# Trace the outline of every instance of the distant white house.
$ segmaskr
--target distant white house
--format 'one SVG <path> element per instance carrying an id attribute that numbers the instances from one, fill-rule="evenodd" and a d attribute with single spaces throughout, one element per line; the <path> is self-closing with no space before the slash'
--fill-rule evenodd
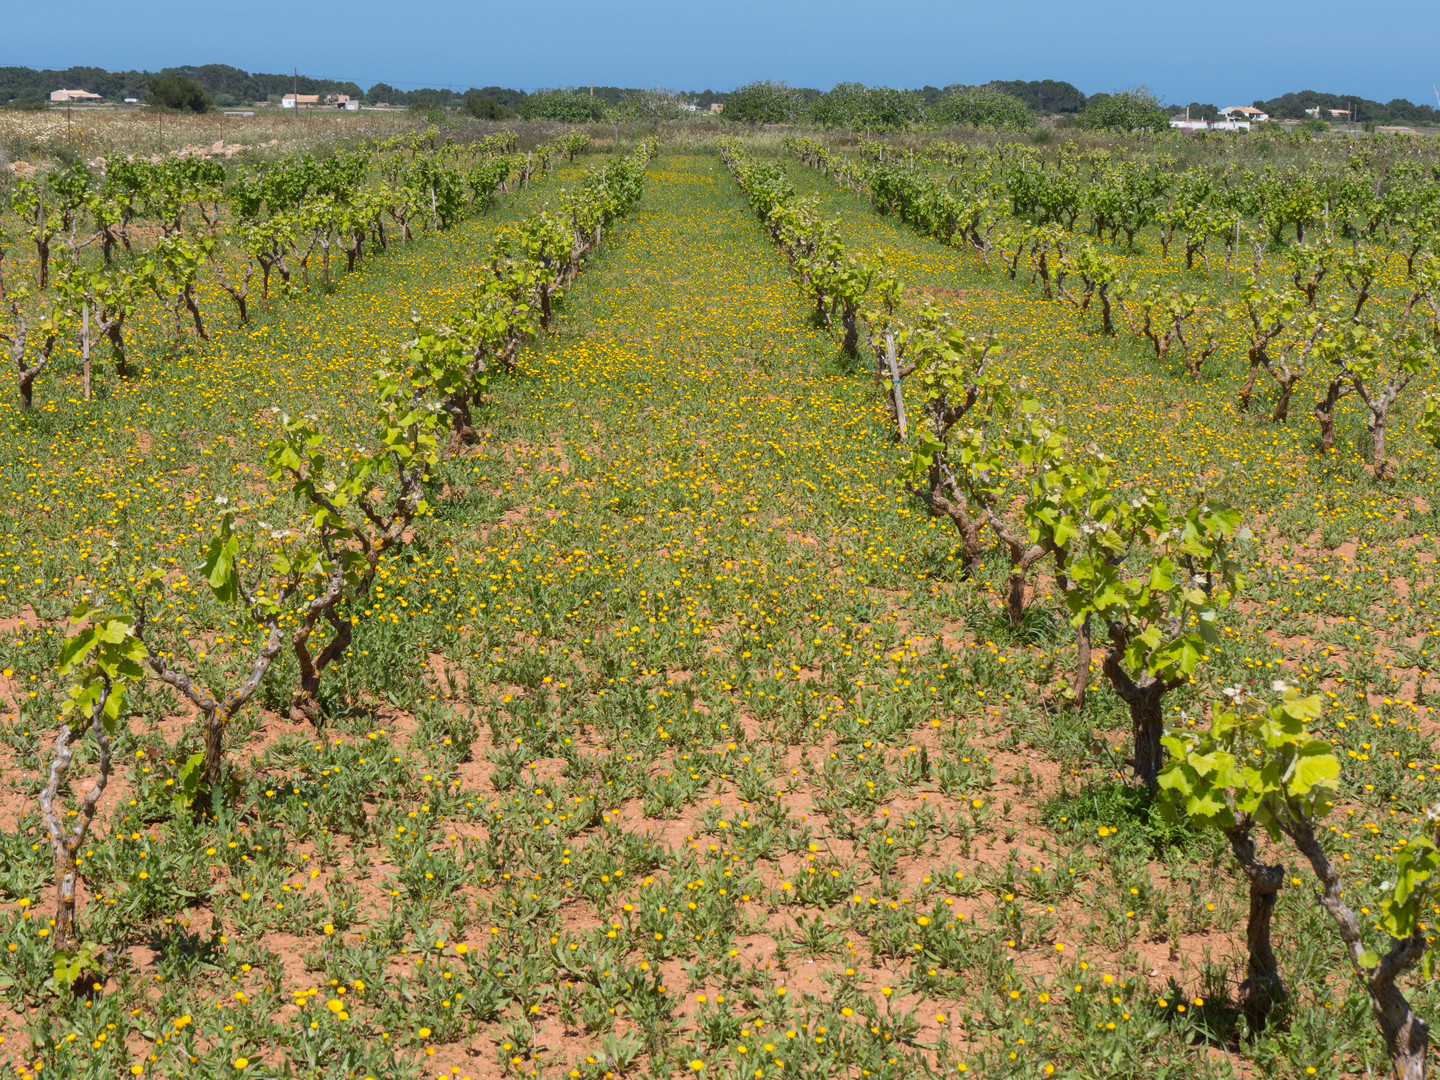
<path id="1" fill-rule="evenodd" d="M 325 97 L 324 102 L 325 107 L 331 107 L 347 111 L 358 111 L 360 103 L 358 99 L 351 99 L 348 95 L 340 94 L 330 94 Z"/>
<path id="2" fill-rule="evenodd" d="M 1229 132 L 1250 131 L 1250 122 L 1246 120 L 1238 120 L 1227 118 L 1216 120 L 1193 120 L 1182 117 L 1171 119 L 1170 126 L 1174 129 L 1191 133 L 1202 132 L 1213 132 L 1220 131 Z"/>
<path id="3" fill-rule="evenodd" d="M 281 102 L 282 108 L 310 108 L 317 107 L 320 102 L 319 95 L 311 94 L 292 94 L 283 95 Z"/>
<path id="4" fill-rule="evenodd" d="M 1220 110 L 1221 116 L 1227 119 L 1240 119 L 1255 122 L 1264 122 L 1269 120 L 1269 115 L 1261 110 L 1251 106 L 1231 106 Z"/>
<path id="5" fill-rule="evenodd" d="M 1304 110 L 1306 115 L 1313 118 L 1321 118 L 1326 115 L 1333 119 L 1341 119 L 1346 120 L 1350 119 L 1350 111 L 1346 109 L 1327 109 L 1319 106 Z"/>
<path id="6" fill-rule="evenodd" d="M 50 92 L 49 101 L 59 103 L 93 101 L 102 100 L 102 95 L 91 93 L 81 90 L 60 89 Z"/>

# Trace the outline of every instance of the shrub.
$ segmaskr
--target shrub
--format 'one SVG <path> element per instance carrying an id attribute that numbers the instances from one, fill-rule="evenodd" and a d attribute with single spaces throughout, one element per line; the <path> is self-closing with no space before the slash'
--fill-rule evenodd
<path id="1" fill-rule="evenodd" d="M 785 83 L 760 80 L 738 88 L 728 96 L 723 117 L 728 121 L 753 124 L 793 122 L 799 115 L 802 105 L 799 93 Z"/>
<path id="2" fill-rule="evenodd" d="M 921 122 L 925 115 L 919 93 L 882 87 L 870 87 L 854 82 L 840 83 L 813 103 L 810 113 L 812 121 L 821 127 L 866 131 L 907 129 Z"/>
<path id="3" fill-rule="evenodd" d="M 1023 101 L 1012 95 L 988 86 L 973 86 L 947 91 L 936 104 L 927 110 L 928 118 L 939 123 L 983 128 L 1006 129 L 1029 129 L 1035 125 L 1035 115 Z"/>
<path id="4" fill-rule="evenodd" d="M 209 94 L 201 84 L 182 76 L 165 76 L 151 79 L 148 89 L 148 96 L 155 105 L 169 110 L 202 113 L 209 111 L 214 104 Z"/>
<path id="5" fill-rule="evenodd" d="M 514 110 L 505 107 L 492 97 L 471 96 L 465 98 L 462 110 L 466 115 L 479 119 L 494 120 L 503 120 L 513 118 L 515 114 Z"/>
<path id="6" fill-rule="evenodd" d="M 1123 132 L 1161 132 L 1169 129 L 1169 118 L 1153 92 L 1143 86 L 1109 95 L 1095 95 L 1080 116 L 1080 126 L 1092 130 L 1105 130 Z"/>
<path id="7" fill-rule="evenodd" d="M 521 105 L 521 117 L 526 120 L 544 120 L 571 123 L 597 122 L 604 119 L 606 110 L 604 102 L 600 99 L 573 89 L 552 89 L 539 91 L 528 96 Z"/>

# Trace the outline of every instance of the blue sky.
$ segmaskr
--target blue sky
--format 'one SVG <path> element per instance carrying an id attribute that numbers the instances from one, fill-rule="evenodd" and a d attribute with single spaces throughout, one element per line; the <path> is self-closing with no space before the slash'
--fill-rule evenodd
<path id="1" fill-rule="evenodd" d="M 1131 0 L 1026 0 L 1020 3 L 977 3 L 972 0 L 745 0 L 505 1 L 428 0 L 420 4 L 348 0 L 337 3 L 253 4 L 224 8 L 181 0 L 68 0 L 62 7 L 18 3 L 4 14 L 0 64 L 58 68 L 80 63 L 114 69 L 219 62 L 254 71 L 289 71 L 408 88 L 421 85 L 538 87 L 586 83 L 720 91 L 763 76 L 825 89 L 842 80 L 910 87 L 1011 78 L 1066 79 L 1089 93 L 1144 82 L 1169 102 L 1244 103 L 1300 88 L 1435 103 L 1432 85 L 1440 81 L 1440 7 L 1432 3 L 1382 1 L 1359 5 L 1322 0 L 1282 0 L 1246 5 L 1159 5 Z"/>

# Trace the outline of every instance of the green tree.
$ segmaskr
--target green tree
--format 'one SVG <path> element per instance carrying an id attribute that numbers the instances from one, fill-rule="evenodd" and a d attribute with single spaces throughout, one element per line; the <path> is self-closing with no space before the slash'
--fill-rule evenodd
<path id="1" fill-rule="evenodd" d="M 935 105 L 926 109 L 927 118 L 940 124 L 997 129 L 1028 129 L 1035 125 L 1035 115 L 1021 98 L 990 86 L 950 87 Z"/>
<path id="2" fill-rule="evenodd" d="M 735 89 L 727 98 L 723 117 L 728 121 L 753 124 L 794 122 L 802 109 L 802 100 L 798 91 L 783 82 L 760 80 Z"/>
<path id="3" fill-rule="evenodd" d="M 1169 115 L 1161 106 L 1155 94 L 1146 87 L 1138 86 L 1109 95 L 1094 95 L 1079 117 L 1080 126 L 1087 129 L 1126 132 L 1162 132 L 1169 128 Z"/>
<path id="4" fill-rule="evenodd" d="M 465 114 L 478 119 L 495 120 L 504 120 L 512 118 L 515 114 L 514 110 L 502 105 L 493 97 L 475 95 L 466 97 L 462 109 Z"/>
<path id="5" fill-rule="evenodd" d="M 148 88 L 151 101 L 160 107 L 175 111 L 208 112 L 213 106 L 213 101 L 203 86 L 191 79 L 182 76 L 152 77 Z"/>
<path id="6" fill-rule="evenodd" d="M 627 90 L 617 105 L 610 110 L 610 118 L 636 123 L 649 123 L 686 118 L 690 115 L 682 108 L 684 101 L 672 90 L 658 88 Z"/>
<path id="7" fill-rule="evenodd" d="M 924 112 L 920 94 L 912 91 L 901 91 L 886 87 L 868 87 L 860 83 L 839 83 L 811 105 L 810 119 L 821 127 L 858 131 L 905 130 L 921 122 Z"/>
<path id="8" fill-rule="evenodd" d="M 574 89 L 552 89 L 539 91 L 526 97 L 521 106 L 521 117 L 526 120 L 544 120 L 571 123 L 589 123 L 605 119 L 606 107 L 602 99 Z"/>
<path id="9" fill-rule="evenodd" d="M 48 108 L 45 96 L 40 89 L 33 87 L 26 87 L 17 92 L 15 96 L 9 99 L 8 107 L 13 109 L 39 111 Z"/>

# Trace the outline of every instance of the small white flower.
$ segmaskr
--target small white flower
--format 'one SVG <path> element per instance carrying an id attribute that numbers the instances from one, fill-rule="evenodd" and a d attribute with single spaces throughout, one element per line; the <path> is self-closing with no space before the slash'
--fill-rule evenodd
<path id="1" fill-rule="evenodd" d="M 1286 683 L 1282 680 L 1274 680 L 1272 683 L 1272 690 L 1277 693 L 1282 693 L 1288 688 Z"/>
<path id="2" fill-rule="evenodd" d="M 226 505 L 229 501 L 228 497 L 221 495 L 217 495 L 214 500 L 215 504 L 222 506 Z"/>

